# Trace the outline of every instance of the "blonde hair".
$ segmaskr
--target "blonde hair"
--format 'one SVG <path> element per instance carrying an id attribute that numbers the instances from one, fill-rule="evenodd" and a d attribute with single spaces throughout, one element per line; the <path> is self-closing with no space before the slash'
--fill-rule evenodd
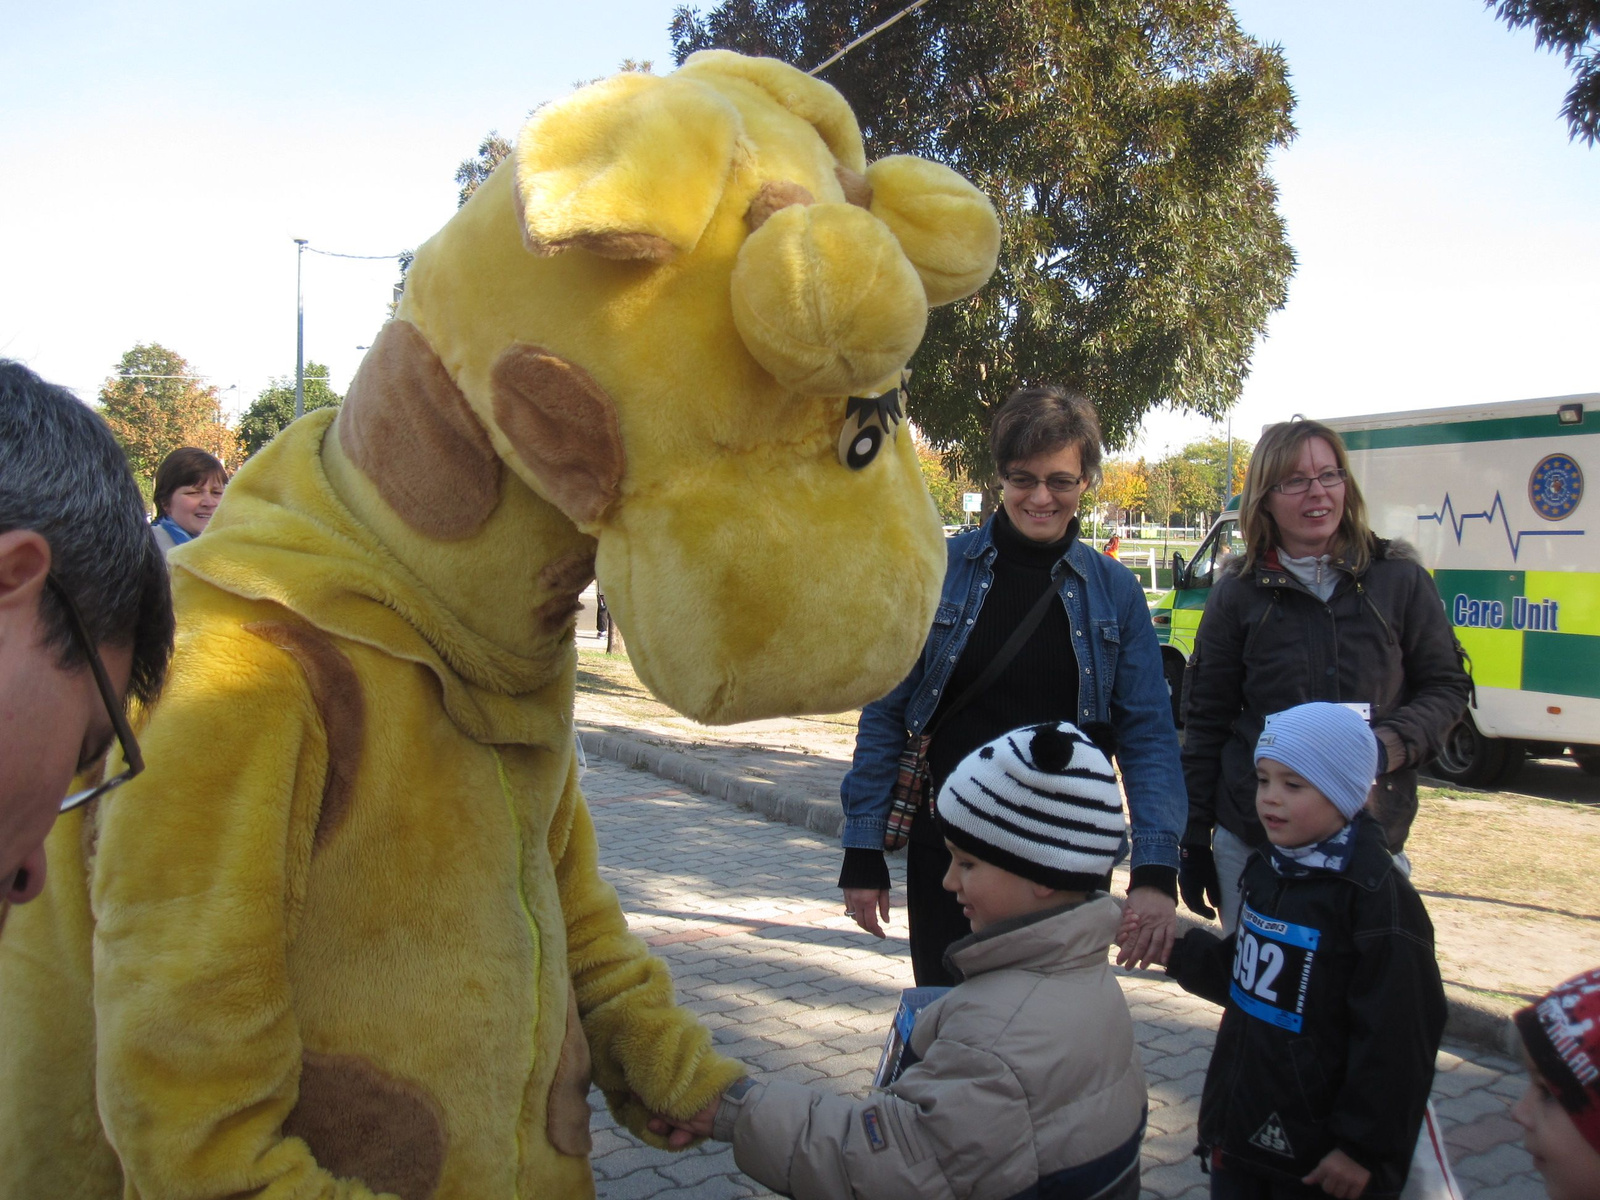
<path id="1" fill-rule="evenodd" d="M 1357 575 L 1371 563 L 1374 539 L 1368 524 L 1364 500 L 1352 472 L 1344 443 L 1336 431 L 1319 422 L 1298 417 L 1267 427 L 1253 453 L 1243 489 L 1240 506 L 1240 527 L 1245 546 L 1244 570 L 1251 570 L 1280 540 L 1277 524 L 1265 504 L 1273 486 L 1295 474 L 1304 443 L 1316 437 L 1324 440 L 1333 451 L 1337 466 L 1346 472 L 1343 512 L 1331 549 L 1337 555 L 1343 557 Z"/>

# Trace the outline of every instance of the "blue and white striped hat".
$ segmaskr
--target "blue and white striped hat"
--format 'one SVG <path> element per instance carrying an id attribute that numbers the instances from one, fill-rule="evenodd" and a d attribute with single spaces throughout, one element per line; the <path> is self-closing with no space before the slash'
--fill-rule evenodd
<path id="1" fill-rule="evenodd" d="M 1347 706 L 1329 702 L 1310 702 L 1267 716 L 1255 749 L 1254 760 L 1269 759 L 1291 769 L 1323 794 L 1349 822 L 1363 809 L 1377 770 L 1378 744 L 1365 719 Z"/>
<path id="2" fill-rule="evenodd" d="M 1126 826 L 1116 777 L 1105 752 L 1074 725 L 1062 721 L 1013 730 L 969 754 L 948 777 L 937 798 L 936 812 L 947 840 L 981 860 L 1048 887 L 1082 892 L 1102 887 L 1116 860 Z"/>

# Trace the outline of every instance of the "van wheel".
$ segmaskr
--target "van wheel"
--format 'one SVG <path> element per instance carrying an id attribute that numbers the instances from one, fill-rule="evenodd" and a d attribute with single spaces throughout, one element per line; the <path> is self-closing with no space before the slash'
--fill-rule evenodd
<path id="1" fill-rule="evenodd" d="M 1182 686 L 1186 664 L 1182 658 L 1175 653 L 1170 653 L 1163 656 L 1163 671 L 1169 693 L 1173 722 L 1176 728 L 1182 728 L 1181 710 Z"/>
<path id="2" fill-rule="evenodd" d="M 1473 787 L 1489 788 L 1509 780 L 1521 766 L 1524 756 L 1524 747 L 1518 740 L 1487 738 L 1478 731 L 1469 716 L 1464 716 L 1449 732 L 1437 757 L 1429 767 L 1429 773 L 1451 782 Z"/>
<path id="3" fill-rule="evenodd" d="M 1572 755 L 1578 766 L 1586 775 L 1595 776 L 1600 776 L 1600 747 L 1588 746 L 1584 747 L 1572 746 L 1571 751 Z"/>

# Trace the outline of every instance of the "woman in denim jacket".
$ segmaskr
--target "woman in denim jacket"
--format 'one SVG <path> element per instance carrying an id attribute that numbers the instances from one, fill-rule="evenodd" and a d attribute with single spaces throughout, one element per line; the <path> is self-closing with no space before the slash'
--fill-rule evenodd
<path id="1" fill-rule="evenodd" d="M 852 767 L 842 782 L 844 863 L 840 878 L 847 914 L 879 938 L 889 911 L 889 877 L 882 850 L 892 789 L 908 734 L 931 729 L 929 795 L 936 795 L 945 777 L 965 755 L 1008 730 L 1048 721 L 1112 724 L 1132 828 L 1132 875 L 1127 906 L 1140 918 L 1138 932 L 1121 947 L 1120 964 L 1165 962 L 1176 930 L 1177 868 L 1187 806 L 1168 692 L 1143 590 L 1130 570 L 1078 540 L 1077 501 L 1099 476 L 1102 437 L 1094 407 L 1080 395 L 1048 386 L 1019 389 L 995 415 L 990 448 L 1003 485 L 1002 506 L 982 527 L 951 539 L 940 605 L 920 659 L 899 687 L 862 710 Z M 942 960 L 946 946 L 969 931 L 966 916 L 940 884 L 950 860 L 926 806 L 912 823 L 907 865 L 907 899 L 913 968 L 919 986 L 955 983 Z M 1048 587 L 1059 595 L 1022 648 L 993 682 L 944 720 L 945 703 L 965 693 Z"/>

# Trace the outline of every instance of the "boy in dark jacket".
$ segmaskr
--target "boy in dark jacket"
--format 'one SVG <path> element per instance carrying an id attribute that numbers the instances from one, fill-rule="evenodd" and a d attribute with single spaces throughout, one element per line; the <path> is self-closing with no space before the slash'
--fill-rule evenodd
<path id="1" fill-rule="evenodd" d="M 1185 989 L 1226 1006 L 1202 1096 L 1199 1123 L 1201 1153 L 1210 1152 L 1212 1200 L 1274 1200 L 1325 1193 L 1343 1199 L 1397 1197 L 1405 1183 L 1431 1085 L 1446 1009 L 1428 916 L 1420 898 L 1394 863 L 1378 825 L 1363 811 L 1378 763 L 1377 741 L 1361 716 L 1342 705 L 1313 702 L 1271 716 L 1256 746 L 1257 811 L 1270 841 L 1252 856 L 1243 876 L 1243 906 L 1238 931 L 1226 939 L 1194 929 L 1176 945 L 1167 969 Z"/>

